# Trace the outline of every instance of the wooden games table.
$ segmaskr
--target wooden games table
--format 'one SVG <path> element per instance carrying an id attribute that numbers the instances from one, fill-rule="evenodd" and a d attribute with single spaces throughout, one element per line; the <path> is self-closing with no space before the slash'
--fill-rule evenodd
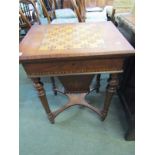
<path id="1" fill-rule="evenodd" d="M 54 123 L 55 117 L 66 109 L 72 106 L 77 105 L 81 105 L 89 108 L 98 114 L 103 120 L 106 118 L 112 97 L 116 90 L 118 85 L 118 74 L 123 73 L 123 63 L 125 58 L 134 55 L 134 49 L 121 34 L 113 24 L 112 22 L 100 22 L 96 23 L 85 23 L 67 24 L 45 25 L 34 25 L 29 31 L 25 37 L 20 44 L 20 61 L 24 68 L 27 74 L 32 80 L 37 91 L 38 91 L 38 95 L 51 123 Z M 65 89 L 64 94 L 68 96 L 69 100 L 67 104 L 55 111 L 52 111 L 49 107 L 44 88 L 40 78 L 45 76 L 48 77 L 52 77 L 57 76 L 63 85 Z M 85 100 L 85 96 L 91 91 L 89 87 L 94 75 L 99 73 L 110 73 L 110 78 L 109 78 L 104 101 L 104 105 L 102 109 L 99 109 L 91 105 Z"/>

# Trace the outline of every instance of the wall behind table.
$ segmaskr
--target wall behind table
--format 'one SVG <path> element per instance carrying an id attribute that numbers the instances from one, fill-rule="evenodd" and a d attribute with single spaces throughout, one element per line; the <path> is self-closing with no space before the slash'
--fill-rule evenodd
<path id="1" fill-rule="evenodd" d="M 86 6 L 87 7 L 93 7 L 97 6 L 100 7 L 104 7 L 106 5 L 113 5 L 116 9 L 117 12 L 128 12 L 132 10 L 133 10 L 134 6 L 134 0 L 85 0 Z M 63 7 L 66 8 L 71 8 L 71 0 L 63 0 Z M 60 7 L 60 1 L 62 0 L 57 0 Z"/>
<path id="2" fill-rule="evenodd" d="M 104 7 L 106 5 L 112 5 L 114 0 L 85 0 L 86 6 L 87 7 L 96 7 L 94 6 Z M 70 0 L 62 0 L 65 2 L 63 4 L 64 8 L 70 8 L 71 6 Z M 58 0 L 59 4 L 61 0 Z"/>
<path id="3" fill-rule="evenodd" d="M 115 7 L 116 11 L 116 13 L 131 12 L 133 12 L 134 8 L 134 6 L 135 0 L 114 0 L 113 5 Z"/>
<path id="4" fill-rule="evenodd" d="M 87 7 L 92 7 L 96 6 L 103 7 L 105 6 L 107 2 L 105 2 L 109 0 L 85 0 L 86 6 Z M 110 1 L 111 1 L 112 0 L 110 0 Z"/>

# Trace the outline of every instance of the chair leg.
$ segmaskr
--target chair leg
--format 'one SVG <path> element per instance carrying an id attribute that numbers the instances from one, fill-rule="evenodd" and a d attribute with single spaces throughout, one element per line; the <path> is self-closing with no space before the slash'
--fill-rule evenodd
<path id="1" fill-rule="evenodd" d="M 57 93 L 55 81 L 54 77 L 51 77 L 52 87 L 52 89 L 54 93 L 54 95 L 57 95 Z"/>
<path id="2" fill-rule="evenodd" d="M 100 85 L 100 80 L 101 74 L 97 74 L 96 79 L 96 93 L 99 93 Z"/>
<path id="3" fill-rule="evenodd" d="M 60 5 L 60 8 L 63 9 L 63 1 L 65 0 L 61 0 L 60 3 L 61 7 Z"/>

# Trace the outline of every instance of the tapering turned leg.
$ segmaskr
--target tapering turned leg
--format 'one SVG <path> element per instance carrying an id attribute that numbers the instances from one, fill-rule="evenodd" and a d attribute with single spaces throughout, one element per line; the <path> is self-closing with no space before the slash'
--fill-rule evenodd
<path id="1" fill-rule="evenodd" d="M 34 86 L 36 89 L 38 93 L 38 97 L 39 97 L 42 104 L 47 114 L 49 119 L 51 122 L 52 123 L 54 123 L 54 116 L 49 107 L 48 102 L 46 96 L 45 90 L 44 89 L 43 84 L 40 80 L 40 78 L 31 78 L 34 84 Z"/>
<path id="2" fill-rule="evenodd" d="M 51 77 L 52 87 L 54 94 L 55 95 L 57 95 L 57 93 L 55 81 L 54 77 Z"/>
<path id="3" fill-rule="evenodd" d="M 96 93 L 99 93 L 100 85 L 100 80 L 101 74 L 97 74 L 96 81 Z"/>
<path id="4" fill-rule="evenodd" d="M 105 96 L 104 105 L 103 109 L 101 111 L 102 116 L 102 120 L 105 120 L 106 117 L 108 112 L 111 101 L 111 100 L 113 96 L 116 91 L 117 87 L 119 83 L 118 78 L 118 74 L 114 73 L 116 74 L 110 74 L 110 76 L 108 80 L 108 83 Z"/>

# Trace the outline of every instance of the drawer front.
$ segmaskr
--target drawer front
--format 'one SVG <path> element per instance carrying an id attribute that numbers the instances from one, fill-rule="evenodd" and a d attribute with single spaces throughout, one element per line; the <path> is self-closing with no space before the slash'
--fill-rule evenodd
<path id="1" fill-rule="evenodd" d="M 102 72 L 122 72 L 123 63 L 123 59 L 120 59 L 117 58 L 113 59 L 105 59 L 87 60 L 63 61 L 44 62 L 28 63 L 23 64 L 24 67 L 26 72 L 27 72 L 28 76 L 32 77 L 41 76 L 51 76 L 49 75 L 56 76 L 66 75 L 83 74 L 90 74 Z"/>

